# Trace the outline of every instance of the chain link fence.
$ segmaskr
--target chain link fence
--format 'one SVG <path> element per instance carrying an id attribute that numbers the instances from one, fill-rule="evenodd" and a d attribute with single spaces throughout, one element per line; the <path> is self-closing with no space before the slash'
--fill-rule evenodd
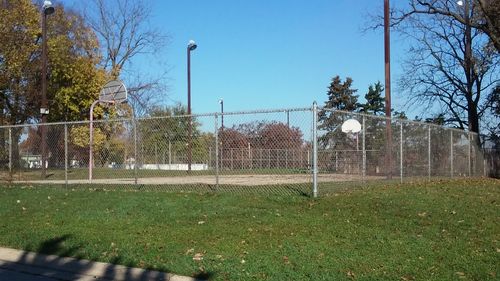
<path id="1" fill-rule="evenodd" d="M 350 183 L 363 183 L 384 180 L 400 181 L 429 180 L 438 178 L 486 176 L 498 165 L 498 159 L 490 157 L 485 160 L 476 134 L 425 123 L 313 107 L 303 108 L 181 116 L 170 116 L 93 121 L 92 132 L 88 121 L 44 124 L 35 124 L 0 127 L 0 180 L 14 184 L 79 185 L 90 185 L 101 188 L 213 191 L 226 190 L 230 191 L 296 193 L 317 195 Z M 341 125 L 348 119 L 356 119 L 361 125 L 361 131 L 354 133 L 343 133 Z M 43 152 L 42 127 L 47 133 L 45 158 Z"/>

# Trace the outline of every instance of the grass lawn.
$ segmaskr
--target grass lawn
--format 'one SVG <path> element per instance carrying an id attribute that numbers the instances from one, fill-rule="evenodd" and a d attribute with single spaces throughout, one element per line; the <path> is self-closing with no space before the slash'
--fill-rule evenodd
<path id="1" fill-rule="evenodd" d="M 129 169 L 94 168 L 93 171 L 93 178 L 96 179 L 121 178 L 134 178 L 136 173 L 139 178 L 150 177 L 173 177 L 193 175 L 198 176 L 205 176 L 210 175 L 215 176 L 215 169 L 196 171 L 191 171 L 189 175 L 187 171 L 167 170 L 151 170 L 139 169 L 136 171 Z M 220 175 L 252 175 L 257 174 L 268 175 L 279 174 L 305 174 L 310 172 L 305 169 L 292 169 L 281 168 L 277 169 L 242 169 L 228 170 L 224 169 L 219 171 Z M 23 169 L 19 170 L 15 170 L 11 176 L 7 171 L 0 171 L 0 179 L 8 180 L 12 175 L 12 180 L 42 180 L 40 169 Z M 88 168 L 72 168 L 68 170 L 68 180 L 79 179 L 88 179 Z M 65 180 L 65 173 L 64 169 L 55 169 L 51 168 L 46 171 L 46 175 L 45 179 L 52 180 Z"/>
<path id="2" fill-rule="evenodd" d="M 0 188 L 0 245 L 16 248 L 147 268 L 187 275 L 208 277 L 212 280 L 457 280 L 497 280 L 500 276 L 500 180 L 441 181 L 431 183 L 381 184 L 331 194 L 316 200 L 298 195 L 260 195 L 252 193 L 212 193 L 141 191 L 108 191 L 80 188 L 74 189 L 30 187 Z"/>

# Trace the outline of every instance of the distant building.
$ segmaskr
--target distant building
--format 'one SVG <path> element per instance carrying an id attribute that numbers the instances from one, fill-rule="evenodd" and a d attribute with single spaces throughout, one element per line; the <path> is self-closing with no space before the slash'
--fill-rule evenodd
<path id="1" fill-rule="evenodd" d="M 21 162 L 24 168 L 34 169 L 41 168 L 42 166 L 42 162 L 41 155 L 31 155 L 27 154 L 29 155 L 23 155 L 19 158 L 21 158 Z"/>

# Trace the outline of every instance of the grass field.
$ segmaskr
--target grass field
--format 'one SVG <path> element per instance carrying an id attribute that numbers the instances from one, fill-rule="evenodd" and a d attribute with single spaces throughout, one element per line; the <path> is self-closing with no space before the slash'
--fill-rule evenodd
<path id="1" fill-rule="evenodd" d="M 186 275 L 207 277 L 211 280 L 496 280 L 500 277 L 500 180 L 480 180 L 408 183 L 403 185 L 382 183 L 331 194 L 316 200 L 303 196 L 290 194 L 286 195 L 243 193 L 214 193 L 139 191 L 110 191 L 80 188 L 5 187 L 0 189 L 0 245 L 9 247 L 148 268 Z"/>
<path id="2" fill-rule="evenodd" d="M 187 171 L 167 170 L 151 170 L 139 169 L 135 171 L 131 169 L 93 168 L 93 178 L 96 179 L 121 178 L 133 178 L 137 175 L 139 178 L 150 177 L 172 177 L 195 176 L 204 176 L 211 175 L 215 176 L 215 170 L 190 171 L 189 175 Z M 11 178 L 14 180 L 39 180 L 43 179 L 54 180 L 65 180 L 65 173 L 64 169 L 51 169 L 47 169 L 45 178 L 41 178 L 41 170 L 37 169 L 27 169 L 17 170 L 11 174 L 7 171 L 0 171 L 0 179 L 7 180 Z M 310 172 L 305 169 L 290 169 L 281 168 L 277 169 L 241 169 L 229 170 L 225 169 L 218 172 L 222 175 L 250 175 L 259 174 L 263 175 L 284 174 L 305 174 Z M 88 179 L 88 168 L 72 168 L 68 170 L 68 180 L 79 179 Z"/>

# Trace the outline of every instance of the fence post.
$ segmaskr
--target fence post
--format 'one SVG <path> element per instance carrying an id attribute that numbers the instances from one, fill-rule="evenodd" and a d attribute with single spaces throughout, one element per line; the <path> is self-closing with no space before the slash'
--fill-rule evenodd
<path id="1" fill-rule="evenodd" d="M 248 158 L 250 162 L 249 165 L 251 171 L 253 168 L 253 156 L 250 143 L 248 143 Z"/>
<path id="2" fill-rule="evenodd" d="M 230 151 L 231 163 L 230 161 L 231 172 L 234 168 L 234 161 L 233 161 L 234 159 L 233 154 L 233 150 L 235 149 L 231 148 Z"/>
<path id="3" fill-rule="evenodd" d="M 268 149 L 268 169 L 272 168 L 271 167 L 271 151 L 272 150 Z"/>
<path id="4" fill-rule="evenodd" d="M 66 122 L 64 125 L 64 143 L 65 163 L 65 182 L 66 188 L 68 185 L 68 130 Z"/>
<path id="5" fill-rule="evenodd" d="M 311 166 L 310 160 L 311 161 L 310 151 L 308 148 L 307 153 L 307 162 L 308 170 Z"/>
<path id="6" fill-rule="evenodd" d="M 317 156 L 318 150 L 317 125 L 318 111 L 317 104 L 315 101 L 313 104 L 313 158 L 313 196 L 315 199 L 318 195 L 318 185 L 317 181 L 318 167 L 317 159 L 318 155 Z"/>
<path id="7" fill-rule="evenodd" d="M 240 169 L 243 169 L 244 165 L 244 151 L 242 148 L 240 151 L 241 162 L 241 166 Z"/>
<path id="8" fill-rule="evenodd" d="M 472 149 L 471 140 L 471 133 L 469 130 L 468 135 L 468 145 L 469 143 L 468 150 L 468 171 L 469 177 L 472 177 L 472 165 L 471 160 L 472 162 L 471 153 Z"/>
<path id="9" fill-rule="evenodd" d="M 335 171 L 338 172 L 338 152 L 339 151 L 335 150 Z"/>
<path id="10" fill-rule="evenodd" d="M 363 182 L 367 181 L 366 180 L 366 149 L 365 136 L 366 132 L 365 125 L 365 117 L 363 114 L 362 119 L 362 174 Z"/>
<path id="11" fill-rule="evenodd" d="M 211 156 L 212 151 L 212 147 L 210 145 L 208 153 L 208 161 L 207 165 L 209 169 L 212 167 L 212 154 Z"/>
<path id="12" fill-rule="evenodd" d="M 430 182 L 431 176 L 431 126 L 428 125 L 428 178 Z"/>
<path id="13" fill-rule="evenodd" d="M 171 169 L 172 162 L 171 147 L 171 140 L 169 139 L 168 149 L 169 159 L 168 157 L 169 161 L 169 169 Z"/>
<path id="14" fill-rule="evenodd" d="M 454 163 L 453 158 L 453 130 L 450 130 L 450 175 L 452 179 L 453 177 L 453 167 Z"/>
<path id="15" fill-rule="evenodd" d="M 220 148 L 219 154 L 220 162 L 220 166 L 219 168 L 222 172 L 224 169 L 224 146 L 225 134 L 224 129 L 225 129 L 222 123 L 223 119 L 224 119 L 223 114 L 221 114 L 221 130 L 220 128 L 221 133 Z M 218 116 L 217 114 L 216 116 Z"/>
<path id="16" fill-rule="evenodd" d="M 300 169 L 304 167 L 305 163 L 304 161 L 303 148 L 300 148 L 298 151 L 299 155 L 298 164 L 297 168 L 301 168 Z"/>
<path id="17" fill-rule="evenodd" d="M 285 168 L 289 169 L 288 168 L 288 148 L 286 148 L 285 151 Z"/>
<path id="18" fill-rule="evenodd" d="M 219 187 L 219 148 L 218 129 L 218 117 L 217 112 L 214 116 L 214 121 L 215 141 L 215 171 L 216 185 L 216 189 L 220 188 Z"/>
<path id="19" fill-rule="evenodd" d="M 156 163 L 160 162 L 158 160 L 158 153 L 157 144 L 155 141 L 155 163 Z"/>
<path id="20" fill-rule="evenodd" d="M 9 170 L 9 176 L 12 181 L 12 128 L 9 128 L 8 132 L 9 142 L 9 160 L 8 164 Z"/>
<path id="21" fill-rule="evenodd" d="M 133 122 L 134 140 L 134 160 L 135 158 L 134 165 L 134 182 L 136 186 L 138 182 L 137 168 L 138 164 L 137 151 L 137 121 L 134 113 Z"/>
<path id="22" fill-rule="evenodd" d="M 403 183 L 403 123 L 404 122 L 400 121 L 400 182 Z"/>
<path id="23" fill-rule="evenodd" d="M 263 149 L 261 149 L 263 148 L 259 149 L 260 153 L 260 162 L 259 160 L 260 165 L 259 168 L 262 169 L 263 169 L 263 165 L 264 167 L 263 163 L 264 159 L 263 158 L 263 154 L 262 156 Z"/>

